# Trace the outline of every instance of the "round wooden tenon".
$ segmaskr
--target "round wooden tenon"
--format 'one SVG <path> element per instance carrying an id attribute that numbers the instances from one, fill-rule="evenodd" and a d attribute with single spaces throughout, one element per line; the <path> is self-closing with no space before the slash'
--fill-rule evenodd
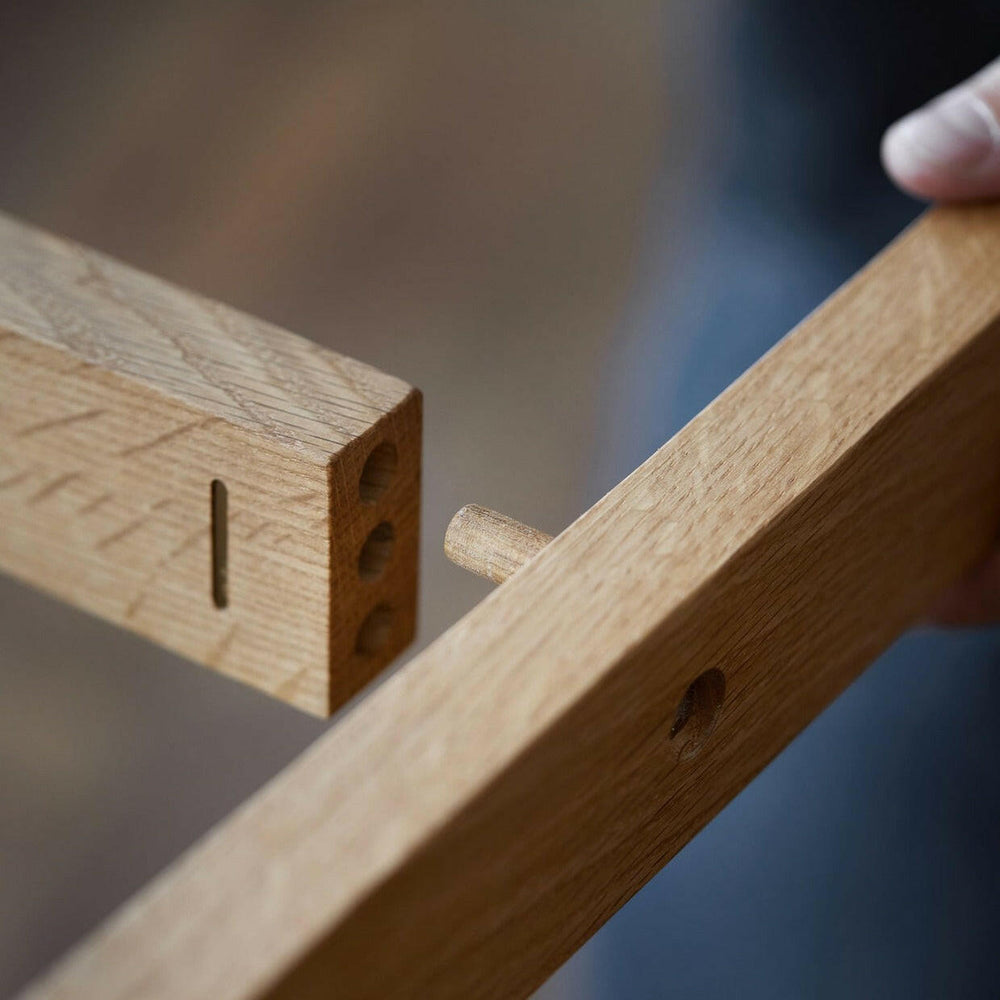
<path id="1" fill-rule="evenodd" d="M 446 556 L 454 563 L 497 584 L 503 583 L 551 541 L 553 537 L 494 510 L 475 504 L 464 505 L 454 516 L 446 531 L 444 547 Z"/>

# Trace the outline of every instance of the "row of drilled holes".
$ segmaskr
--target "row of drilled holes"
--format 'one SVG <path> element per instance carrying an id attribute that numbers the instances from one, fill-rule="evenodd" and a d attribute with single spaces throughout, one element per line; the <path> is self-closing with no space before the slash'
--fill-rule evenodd
<path id="1" fill-rule="evenodd" d="M 359 495 L 362 502 L 371 507 L 386 493 L 395 477 L 398 465 L 398 455 L 395 447 L 386 441 L 375 447 L 366 461 L 359 480 Z M 394 546 L 395 532 L 391 522 L 382 521 L 372 530 L 361 549 L 358 560 L 358 575 L 364 581 L 373 581 L 379 578 L 390 560 Z M 392 607 L 384 602 L 376 605 L 360 625 L 355 642 L 355 650 L 359 655 L 375 656 L 390 640 L 393 632 L 394 614 Z"/>
<path id="2" fill-rule="evenodd" d="M 228 503 L 226 486 L 221 479 L 211 481 L 210 495 L 212 568 L 211 588 L 213 602 L 219 610 L 228 607 Z M 373 449 L 364 466 L 359 481 L 359 497 L 367 505 L 373 505 L 386 493 L 396 474 L 398 463 L 397 451 L 392 444 L 385 442 Z M 363 581 L 373 581 L 380 576 L 391 558 L 395 537 L 392 524 L 383 520 L 371 531 L 361 550 L 358 561 L 358 574 Z M 389 640 L 392 633 L 393 609 L 382 602 L 372 610 L 360 626 L 355 645 L 356 653 L 374 656 Z"/>

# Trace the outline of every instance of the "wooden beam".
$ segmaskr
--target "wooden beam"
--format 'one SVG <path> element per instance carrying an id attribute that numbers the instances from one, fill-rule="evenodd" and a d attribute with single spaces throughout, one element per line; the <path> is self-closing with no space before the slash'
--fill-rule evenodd
<path id="1" fill-rule="evenodd" d="M 927 601 L 974 562 L 994 539 L 1000 510 L 1000 208 L 939 209 L 912 228 L 637 470 L 441 638 L 353 709 L 316 744 L 73 952 L 27 994 L 33 998 L 240 1000 L 251 997 L 505 997 L 526 995 L 591 935 L 921 612 Z"/>
<path id="2" fill-rule="evenodd" d="M 405 383 L 258 320 L 146 276 L 93 251 L 0 216 L 0 567 L 38 587 L 309 711 L 326 716 L 366 682 L 410 641 L 414 630 L 420 458 L 420 399 Z"/>

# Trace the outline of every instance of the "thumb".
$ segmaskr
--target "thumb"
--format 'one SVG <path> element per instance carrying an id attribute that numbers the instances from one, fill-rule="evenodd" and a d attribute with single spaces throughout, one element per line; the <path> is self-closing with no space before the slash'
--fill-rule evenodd
<path id="1" fill-rule="evenodd" d="M 891 178 L 906 191 L 923 198 L 949 200 L 1000 197 L 1000 59 L 975 76 L 889 127 L 882 141 L 882 161 Z"/>

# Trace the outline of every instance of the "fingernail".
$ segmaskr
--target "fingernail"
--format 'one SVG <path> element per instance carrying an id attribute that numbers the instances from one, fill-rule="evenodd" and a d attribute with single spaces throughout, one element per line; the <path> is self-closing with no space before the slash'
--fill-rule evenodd
<path id="1" fill-rule="evenodd" d="M 971 90 L 962 88 L 909 115 L 894 126 L 887 137 L 887 151 L 896 169 L 905 174 L 932 168 L 969 171 L 986 159 L 1000 146 L 1000 127 L 988 106 Z"/>

